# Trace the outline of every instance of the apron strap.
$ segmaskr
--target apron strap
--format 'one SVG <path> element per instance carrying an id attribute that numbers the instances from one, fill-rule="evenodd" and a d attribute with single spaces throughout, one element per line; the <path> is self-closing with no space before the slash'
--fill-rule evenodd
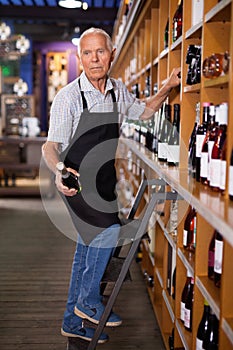
<path id="1" fill-rule="evenodd" d="M 82 100 L 83 106 L 83 110 L 88 109 L 87 104 L 87 103 L 86 99 L 84 95 L 84 91 L 82 90 L 81 89 L 80 78 L 78 81 L 80 89 Z M 118 111 L 116 103 L 116 98 L 115 93 L 113 87 L 110 91 L 112 98 L 112 100 L 114 104 L 114 112 L 118 113 Z"/>

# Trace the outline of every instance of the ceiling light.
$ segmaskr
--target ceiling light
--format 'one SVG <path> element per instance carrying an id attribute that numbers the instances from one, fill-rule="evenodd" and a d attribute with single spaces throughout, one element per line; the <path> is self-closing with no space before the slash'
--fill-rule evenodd
<path id="1" fill-rule="evenodd" d="M 88 7 L 88 3 L 86 2 L 84 2 L 76 0 L 59 0 L 58 5 L 59 3 L 59 6 L 67 8 L 83 8 L 83 10 L 86 10 Z"/>

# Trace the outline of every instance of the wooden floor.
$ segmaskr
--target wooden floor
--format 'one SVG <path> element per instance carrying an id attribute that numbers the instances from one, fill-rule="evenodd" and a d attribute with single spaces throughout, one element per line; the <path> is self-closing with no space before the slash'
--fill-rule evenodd
<path id="1" fill-rule="evenodd" d="M 75 243 L 59 231 L 50 220 L 43 208 L 39 199 L 6 199 L 0 199 L 0 332 L 0 350 L 65 350 L 67 339 L 60 335 L 60 328 L 66 301 L 72 259 L 75 247 Z M 106 329 L 110 337 L 110 341 L 96 348 L 106 350 L 165 350 L 156 320 L 154 316 L 139 267 L 136 263 L 132 263 L 131 272 L 134 281 L 124 284 L 118 296 L 115 306 L 114 311 L 121 315 L 123 322 L 122 326 L 112 329 Z"/>

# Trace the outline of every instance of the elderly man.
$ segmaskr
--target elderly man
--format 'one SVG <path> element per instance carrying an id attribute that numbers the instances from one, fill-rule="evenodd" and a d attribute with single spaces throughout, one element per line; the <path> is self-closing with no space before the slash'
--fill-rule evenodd
<path id="1" fill-rule="evenodd" d="M 87 319 L 97 325 L 104 310 L 100 291 L 100 284 L 102 277 L 117 241 L 120 225 L 115 187 L 116 183 L 116 174 L 114 165 L 116 148 L 119 136 L 119 114 L 123 114 L 132 119 L 149 119 L 160 107 L 172 89 L 180 83 L 179 74 L 181 69 L 175 68 L 166 83 L 157 94 L 143 101 L 136 99 L 127 89 L 121 81 L 109 77 L 108 73 L 115 54 L 115 50 L 108 34 L 99 28 L 90 28 L 83 33 L 80 39 L 79 58 L 84 70 L 79 77 L 58 92 L 51 107 L 50 124 L 47 141 L 43 146 L 43 156 L 48 166 L 56 176 L 55 181 L 58 190 L 67 206 L 78 233 L 78 240 L 73 262 L 68 298 L 61 331 L 62 335 L 70 337 L 78 337 L 90 341 L 94 334 L 94 329 L 83 327 L 83 319 Z M 78 194 L 76 189 L 65 186 L 62 181 L 61 175 L 57 170 L 56 166 L 59 161 L 64 162 L 69 171 L 79 175 L 82 186 L 82 192 Z M 122 322 L 119 316 L 112 312 L 105 326 L 119 326 Z M 108 336 L 102 332 L 98 342 L 102 343 L 108 340 Z"/>

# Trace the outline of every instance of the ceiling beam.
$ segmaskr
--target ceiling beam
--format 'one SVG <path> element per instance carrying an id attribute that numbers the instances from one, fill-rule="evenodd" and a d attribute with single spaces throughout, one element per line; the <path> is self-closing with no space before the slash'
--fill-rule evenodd
<path id="1" fill-rule="evenodd" d="M 62 19 L 78 20 L 84 23 L 92 23 L 98 21 L 102 22 L 105 21 L 114 21 L 117 15 L 117 8 L 88 8 L 88 10 L 84 11 L 80 9 L 68 9 L 57 7 L 44 6 L 42 7 L 35 7 L 29 6 L 25 7 L 8 5 L 0 5 L 0 10 L 1 18 L 18 19 L 25 19 L 23 20 L 32 19 L 41 19 L 45 20 Z"/>

